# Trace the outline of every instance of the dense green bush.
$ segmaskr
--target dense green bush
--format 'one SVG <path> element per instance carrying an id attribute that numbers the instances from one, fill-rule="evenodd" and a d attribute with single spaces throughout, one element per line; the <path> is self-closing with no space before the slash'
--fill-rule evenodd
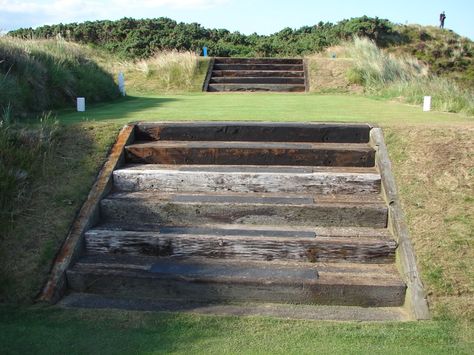
<path id="1" fill-rule="evenodd" d="M 17 117 L 23 117 L 30 113 L 36 113 L 74 104 L 76 97 L 80 96 L 85 97 L 88 102 L 95 102 L 112 99 L 118 96 L 118 89 L 111 75 L 105 71 L 95 62 L 91 58 L 91 53 L 85 48 L 73 43 L 69 43 L 63 40 L 20 40 L 7 37 L 0 37 L 0 116 Z"/>
<path id="2" fill-rule="evenodd" d="M 196 23 L 179 23 L 168 18 L 145 19 L 137 20 L 128 17 L 117 21 L 99 21 L 42 26 L 35 29 L 28 28 L 11 31 L 9 35 L 25 39 L 36 38 L 44 39 L 60 37 L 67 40 L 103 48 L 123 59 L 142 59 L 151 57 L 157 52 L 173 50 L 194 52 L 201 55 L 202 47 L 207 46 L 211 56 L 250 57 L 291 57 L 308 55 L 351 39 L 355 36 L 369 38 L 379 46 L 401 54 L 414 56 L 429 66 L 430 73 L 450 77 L 465 87 L 474 87 L 474 46 L 471 40 L 464 38 L 449 30 L 415 25 L 398 25 L 384 19 L 363 16 L 341 21 L 335 24 L 320 22 L 312 26 L 305 26 L 298 29 L 285 28 L 273 34 L 266 36 L 255 34 L 247 35 L 222 29 L 207 29 Z"/>
<path id="3" fill-rule="evenodd" d="M 168 18 L 146 19 L 138 20 L 127 18 L 116 21 L 100 21 L 43 26 L 35 29 L 21 29 L 10 32 L 10 35 L 22 38 L 55 38 L 59 36 L 67 40 L 96 45 L 106 49 L 125 58 L 144 58 L 152 56 L 157 51 L 166 50 L 193 51 L 199 53 L 203 46 L 207 46 L 211 56 L 299 56 L 319 51 L 328 46 L 336 44 L 342 39 L 350 38 L 355 35 L 368 37 L 381 46 L 403 42 L 404 38 L 394 29 L 394 25 L 386 19 L 370 18 L 365 16 L 342 21 L 336 24 L 321 22 L 313 26 L 305 26 L 299 29 L 286 28 L 274 34 L 267 36 L 263 36 L 255 34 L 247 35 L 222 29 L 207 29 L 196 23 L 178 23 Z"/>

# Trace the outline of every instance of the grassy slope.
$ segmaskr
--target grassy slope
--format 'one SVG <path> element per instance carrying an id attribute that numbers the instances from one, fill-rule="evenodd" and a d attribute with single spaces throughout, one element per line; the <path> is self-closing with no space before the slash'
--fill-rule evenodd
<path id="1" fill-rule="evenodd" d="M 474 125 L 470 124 L 454 128 L 441 127 L 436 125 L 406 128 L 390 126 L 385 128 L 385 134 L 408 223 L 431 308 L 435 314 L 455 314 L 460 317 L 474 321 L 474 249 L 472 244 L 474 235 Z"/>
<path id="2" fill-rule="evenodd" d="M 19 40 L 5 36 L 0 38 L 0 119 L 19 118 L 27 117 L 33 113 L 39 115 L 43 111 L 75 105 L 76 97 L 84 96 L 88 102 L 100 102 L 114 99 L 119 96 L 119 92 L 111 74 L 97 63 L 102 60 L 106 61 L 106 54 L 101 51 L 84 46 L 59 40 Z"/>
<path id="3" fill-rule="evenodd" d="M 471 245 L 473 232 L 473 160 L 472 151 L 473 127 L 472 118 L 460 115 L 436 113 L 421 114 L 420 108 L 354 96 L 330 95 L 226 95 L 192 94 L 184 95 L 134 97 L 112 104 L 102 104 L 88 110 L 85 115 L 69 112 L 62 113 L 59 118 L 66 123 L 55 157 L 38 187 L 48 185 L 45 189 L 38 188 L 34 205 L 5 241 L 1 241 L 2 258 L 3 298 L 12 301 L 16 299 L 27 300 L 32 297 L 46 275 L 49 263 L 91 184 L 95 173 L 120 125 L 131 120 L 190 119 L 235 119 L 367 121 L 380 124 L 386 131 L 388 143 L 414 243 L 436 321 L 419 323 L 379 325 L 272 320 L 261 318 L 242 319 L 185 315 L 168 315 L 133 312 L 88 312 L 6 307 L 0 309 L 0 340 L 5 348 L 17 352 L 46 349 L 50 352 L 62 352 L 74 342 L 73 352 L 112 352 L 122 348 L 124 352 L 234 352 L 238 350 L 249 352 L 346 352 L 423 353 L 467 352 L 472 343 L 472 327 L 473 269 Z"/>
<path id="4" fill-rule="evenodd" d="M 430 69 L 431 73 L 455 79 L 459 83 L 466 87 L 474 88 L 474 44 L 470 39 L 463 37 L 448 29 L 442 29 L 432 26 L 408 25 L 401 25 L 396 28 L 409 39 L 407 43 L 395 46 L 388 49 L 392 52 L 413 56 L 430 65 Z"/>
<path id="5" fill-rule="evenodd" d="M 53 258 L 65 237 L 76 212 L 86 197 L 94 180 L 98 170 L 106 157 L 107 149 L 115 139 L 119 126 L 111 124 L 83 123 L 61 128 L 49 153 L 40 167 L 41 173 L 37 174 L 30 189 L 32 195 L 29 202 L 21 204 L 18 208 L 20 214 L 12 229 L 0 228 L 7 233 L 0 236 L 0 301 L 15 302 L 30 302 L 36 295 L 45 281 Z"/>
<path id="6" fill-rule="evenodd" d="M 209 58 L 198 57 L 188 53 L 182 53 L 164 52 L 160 63 L 160 57 L 152 58 L 135 63 L 130 62 L 120 65 L 115 62 L 109 70 L 116 73 L 123 72 L 125 76 L 127 90 L 142 95 L 143 93 L 156 92 L 201 92 L 209 64 Z M 156 62 L 162 65 L 157 67 Z M 184 57 L 181 61 L 180 57 Z"/>

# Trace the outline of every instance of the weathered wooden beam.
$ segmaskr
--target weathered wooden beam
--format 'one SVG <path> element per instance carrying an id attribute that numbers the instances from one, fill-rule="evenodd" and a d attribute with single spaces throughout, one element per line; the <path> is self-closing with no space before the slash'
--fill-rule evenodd
<path id="1" fill-rule="evenodd" d="M 304 59 L 296 58 L 250 58 L 220 57 L 216 57 L 216 64 L 237 64 L 241 63 L 246 64 L 286 64 L 301 65 Z"/>
<path id="2" fill-rule="evenodd" d="M 305 74 L 304 71 L 285 71 L 263 70 L 212 70 L 212 77 L 286 77 L 303 78 Z"/>
<path id="3" fill-rule="evenodd" d="M 284 71 L 303 71 L 303 63 L 297 64 L 266 64 L 268 63 L 262 64 L 245 64 L 241 63 L 237 64 L 224 64 L 214 63 L 214 70 L 261 70 Z"/>
<path id="4" fill-rule="evenodd" d="M 366 144 L 348 144 L 300 143 L 246 142 L 234 141 L 226 142 L 204 141 L 157 141 L 153 142 L 140 142 L 126 147 L 127 159 L 129 163 L 167 164 L 199 164 L 254 165 L 327 166 L 342 166 L 365 167 L 374 166 L 375 151 Z"/>
<path id="5" fill-rule="evenodd" d="M 237 141 L 278 142 L 302 142 L 325 143 L 368 143 L 371 126 L 364 124 L 313 123 L 300 123 L 242 122 L 158 122 L 154 123 L 142 122 L 137 125 L 136 136 L 138 141 L 155 140 L 194 141 Z"/>
<path id="6" fill-rule="evenodd" d="M 170 195 L 148 192 L 122 193 L 110 195 L 101 201 L 101 215 L 107 222 L 118 222 L 125 221 L 136 224 L 140 221 L 147 221 L 169 225 L 201 225 L 207 223 L 226 223 L 302 226 L 354 226 L 380 228 L 386 227 L 387 219 L 387 207 L 380 201 L 373 200 L 369 195 L 363 197 L 365 201 L 351 200 L 351 196 L 339 199 L 330 196 L 326 198 L 322 195 L 317 197 L 312 203 L 306 197 L 288 196 L 275 196 L 269 197 L 244 194 L 239 196 L 214 195 L 188 195 L 182 194 Z"/>
<path id="7" fill-rule="evenodd" d="M 405 218 L 398 195 L 398 192 L 387 149 L 384 141 L 382 129 L 378 128 L 373 128 L 370 133 L 371 141 L 377 150 L 376 159 L 376 165 L 381 173 L 382 179 L 383 193 L 389 207 L 388 224 L 399 244 L 398 251 L 401 271 L 408 288 L 407 287 L 406 303 L 412 314 L 415 319 L 419 320 L 430 319 L 429 309 L 420 274 L 417 267 L 415 253 L 411 243 L 408 229 Z"/>
<path id="8" fill-rule="evenodd" d="M 284 263 L 280 264 L 264 262 L 234 262 L 230 260 L 198 259 L 161 258 L 148 261 L 142 258 L 106 258 L 102 256 L 90 256 L 74 266 L 68 273 L 68 279 L 74 291 L 104 294 L 112 294 L 116 297 L 163 299 L 181 299 L 204 301 L 253 301 L 372 306 L 399 306 L 403 304 L 405 286 L 393 265 L 387 264 L 354 264 L 346 263 L 342 265 L 335 263 L 320 264 Z"/>
<path id="9" fill-rule="evenodd" d="M 135 191 L 154 190 L 164 192 L 217 192 L 280 193 L 345 194 L 375 194 L 380 193 L 380 176 L 374 168 L 343 168 L 315 169 L 311 167 L 294 168 L 290 167 L 282 167 L 278 168 L 270 167 L 230 166 L 226 167 L 213 165 L 207 166 L 182 166 L 145 164 L 128 167 L 114 171 L 114 185 L 117 190 L 126 191 Z"/>
<path id="10" fill-rule="evenodd" d="M 309 72 L 308 69 L 308 59 L 304 59 L 303 62 L 304 78 L 305 92 L 309 92 L 310 90 Z"/>
<path id="11" fill-rule="evenodd" d="M 305 90 L 304 84 L 271 84 L 265 83 L 243 84 L 231 84 L 233 83 L 218 84 L 212 83 L 214 84 L 209 84 L 208 89 L 209 92 L 223 92 L 227 91 L 242 92 L 259 92 L 257 91 L 266 92 L 304 92 Z"/>
<path id="12" fill-rule="evenodd" d="M 294 77 L 261 77 L 256 76 L 252 77 L 214 77 L 210 80 L 210 84 L 293 84 L 304 85 L 305 83 L 304 78 Z"/>
<path id="13" fill-rule="evenodd" d="M 212 76 L 212 72 L 215 60 L 216 59 L 212 58 L 209 61 L 208 68 L 205 79 L 203 84 L 202 91 L 206 92 L 208 91 L 208 87 Z"/>
<path id="14" fill-rule="evenodd" d="M 85 231 L 97 223 L 99 216 L 99 202 L 111 189 L 113 184 L 112 177 L 112 172 L 124 162 L 124 147 L 132 142 L 134 138 L 134 125 L 130 124 L 122 128 L 110 152 L 107 160 L 100 171 L 96 180 L 87 198 L 76 217 L 62 246 L 54 261 L 51 272 L 39 298 L 42 301 L 55 303 L 61 298 L 65 291 L 66 287 L 66 271 L 78 258 L 82 252 L 84 247 L 83 238 Z"/>
<path id="15" fill-rule="evenodd" d="M 210 258 L 237 258 L 241 260 L 292 260 L 304 262 L 331 261 L 341 261 L 375 263 L 393 263 L 396 246 L 396 242 L 392 240 L 377 240 L 372 238 L 316 237 L 303 237 L 293 236 L 290 230 L 286 236 L 269 233 L 263 236 L 258 235 L 263 231 L 257 231 L 251 235 L 249 230 L 240 231 L 243 235 L 214 235 L 204 234 L 199 230 L 181 234 L 179 228 L 175 233 L 172 228 L 167 230 L 154 232 L 121 231 L 111 230 L 89 230 L 86 234 L 86 248 L 88 253 L 133 255 L 131 256 L 168 256 L 183 257 L 198 256 Z"/>

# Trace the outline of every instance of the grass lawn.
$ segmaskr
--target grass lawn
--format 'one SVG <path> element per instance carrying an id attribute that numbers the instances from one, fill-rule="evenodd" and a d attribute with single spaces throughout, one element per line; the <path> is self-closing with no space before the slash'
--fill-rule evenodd
<path id="1" fill-rule="evenodd" d="M 420 323 L 343 323 L 285 320 L 257 317 L 240 318 L 236 317 L 202 316 L 182 314 L 149 313 L 143 312 L 63 310 L 47 308 L 32 308 L 28 309 L 0 308 L 0 340 L 3 354 L 17 353 L 52 354 L 121 354 L 188 353 L 216 354 L 235 353 L 302 354 L 440 354 L 445 353 L 468 354 L 470 345 L 466 340 L 468 329 L 453 321 L 431 321 Z"/>
<path id="2" fill-rule="evenodd" d="M 336 121 L 367 122 L 385 125 L 418 123 L 431 124 L 449 124 L 463 122 L 474 122 L 474 117 L 465 115 L 434 112 L 424 113 L 420 107 L 352 95 L 279 94 L 258 93 L 254 94 L 239 93 L 235 94 L 194 93 L 181 95 L 164 95 L 130 96 L 115 102 L 92 106 L 84 113 L 79 113 L 71 110 L 60 112 L 59 117 L 62 122 L 69 123 L 84 121 L 101 121 L 105 120 L 123 123 L 140 120 L 256 120 L 279 121 Z"/>
<path id="3" fill-rule="evenodd" d="M 50 159 L 46 162 L 40 179 L 33 184 L 31 203 L 26 206 L 12 229 L 4 236 L 0 236 L 0 299 L 5 305 L 0 307 L 0 353 L 9 353 L 342 353 L 426 353 L 472 353 L 474 346 L 474 249 L 472 245 L 474 226 L 474 118 L 462 115 L 431 112 L 424 113 L 417 107 L 356 96 L 283 94 L 200 94 L 131 96 L 116 102 L 91 106 L 86 113 L 61 111 L 57 118 L 63 123 Z M 175 120 L 179 119 L 202 120 L 346 121 L 375 123 L 383 127 L 408 221 L 413 242 L 434 317 L 434 321 L 372 324 L 281 320 L 258 317 L 245 318 L 137 312 L 68 310 L 30 305 L 45 279 L 52 260 L 66 234 L 76 212 L 85 198 L 110 145 L 123 123 L 140 120 Z M 20 301 L 20 306 L 11 305 Z"/>

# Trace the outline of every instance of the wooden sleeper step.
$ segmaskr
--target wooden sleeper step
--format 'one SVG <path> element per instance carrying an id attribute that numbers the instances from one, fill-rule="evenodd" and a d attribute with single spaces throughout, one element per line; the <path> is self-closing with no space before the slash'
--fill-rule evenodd
<path id="1" fill-rule="evenodd" d="M 232 141 L 228 142 L 206 141 L 156 141 L 154 142 L 138 142 L 125 148 L 127 161 L 131 163 L 164 164 L 196 164 L 243 165 L 270 165 L 311 166 L 338 166 L 373 167 L 375 163 L 375 150 L 367 144 L 346 143 L 342 144 L 320 143 L 252 142 Z"/>
<path id="2" fill-rule="evenodd" d="M 370 126 L 366 124 L 342 124 L 320 123 L 292 123 L 246 122 L 167 122 L 151 123 L 143 122 L 136 125 L 135 134 L 137 141 L 154 141 L 158 140 L 177 141 L 241 141 L 264 142 L 301 142 L 324 143 L 369 143 Z"/>
<path id="3" fill-rule="evenodd" d="M 245 64 L 241 63 L 237 64 L 223 64 L 215 63 L 213 69 L 216 70 L 260 70 L 283 71 L 303 71 L 303 64 L 278 64 L 280 63 L 274 64 Z"/>
<path id="4" fill-rule="evenodd" d="M 124 221 L 135 224 L 145 221 L 167 225 L 199 225 L 211 223 L 264 225 L 287 226 L 334 226 L 345 227 L 349 226 L 360 227 L 385 228 L 387 223 L 387 207 L 379 196 L 364 195 L 360 196 L 329 196 L 321 195 L 315 196 L 307 195 L 243 194 L 168 194 L 148 192 L 134 192 L 132 193 L 114 193 L 101 201 L 101 215 L 104 221 L 114 223 Z"/>
<path id="5" fill-rule="evenodd" d="M 256 83 L 254 84 L 209 84 L 208 89 L 209 92 L 223 92 L 227 91 L 246 92 L 256 92 L 260 91 L 265 92 L 305 92 L 305 85 L 295 84 L 270 84 Z"/>
<path id="6" fill-rule="evenodd" d="M 296 78 L 300 78 L 304 79 L 304 71 L 300 70 L 294 71 L 268 70 L 213 70 L 212 73 L 211 78 L 224 77 L 281 77 Z"/>
<path id="7" fill-rule="evenodd" d="M 178 191 L 182 193 L 191 192 L 199 193 L 203 192 L 272 193 L 299 193 L 328 194 L 379 194 L 381 187 L 381 177 L 375 168 L 321 167 L 232 166 L 212 165 L 168 165 L 147 164 L 143 165 L 130 165 L 113 172 L 114 187 L 121 191 L 135 191 L 154 190 L 170 193 Z"/>
<path id="8" fill-rule="evenodd" d="M 370 306 L 399 306 L 403 304 L 406 285 L 401 280 L 394 265 L 380 264 L 322 264 L 255 262 L 224 261 L 198 258 L 183 259 L 171 258 L 162 258 L 112 257 L 111 256 L 85 256 L 67 272 L 67 280 L 70 288 L 74 291 L 101 294 L 112 294 L 118 297 L 124 297 L 148 299 L 185 299 L 191 301 L 204 301 L 221 302 L 244 301 L 270 302 Z"/>
<path id="9" fill-rule="evenodd" d="M 397 244 L 393 239 L 383 239 L 356 237 L 326 236 L 316 236 L 316 232 L 309 230 L 303 231 L 270 229 L 202 227 L 169 227 L 161 226 L 154 231 L 112 230 L 97 229 L 89 230 L 85 237 L 87 254 L 112 254 L 142 256 L 163 256 L 186 257 L 197 256 L 211 258 L 235 258 L 241 260 L 291 260 L 305 262 L 327 261 L 336 262 L 346 261 L 353 262 L 378 263 L 393 263 Z"/>
<path id="10" fill-rule="evenodd" d="M 214 59 L 216 64 L 282 64 L 303 65 L 303 59 L 293 58 L 238 58 L 222 57 L 218 57 Z"/>
<path id="11" fill-rule="evenodd" d="M 272 77 L 260 77 L 256 76 L 254 77 L 215 77 L 210 79 L 210 84 L 295 84 L 304 85 L 304 78 Z"/>

